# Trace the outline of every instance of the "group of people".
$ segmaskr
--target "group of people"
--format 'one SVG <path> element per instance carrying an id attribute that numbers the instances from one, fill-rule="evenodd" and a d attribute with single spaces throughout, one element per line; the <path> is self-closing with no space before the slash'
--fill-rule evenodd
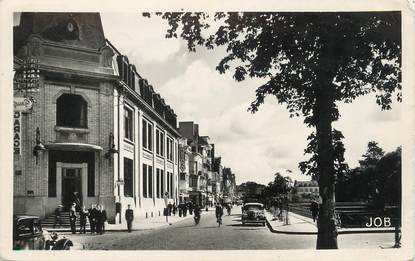
<path id="1" fill-rule="evenodd" d="M 289 202 L 288 197 L 278 197 L 273 203 L 272 207 L 273 207 L 274 218 L 280 220 L 278 221 L 282 221 L 285 225 L 287 225 L 289 224 L 289 214 L 288 216 L 289 210 Z"/>
<path id="2" fill-rule="evenodd" d="M 85 206 L 79 207 L 75 201 L 69 208 L 69 217 L 71 229 L 72 234 L 76 234 L 76 225 L 77 217 L 76 213 L 79 208 L 79 223 L 80 225 L 79 230 L 80 234 L 85 234 L 86 230 L 87 218 L 90 225 L 90 229 L 91 233 L 103 234 L 105 231 L 105 224 L 107 221 L 107 215 L 106 211 L 102 205 L 98 204 L 92 204 L 90 208 L 86 210 Z M 63 206 L 59 205 L 55 211 L 55 221 L 53 227 L 55 228 L 58 224 L 62 227 L 62 214 Z"/>
<path id="3" fill-rule="evenodd" d="M 197 205 L 191 201 L 187 202 L 183 202 L 178 205 L 178 211 L 179 217 L 186 217 L 188 212 L 191 215 L 193 215 L 194 210 Z"/>

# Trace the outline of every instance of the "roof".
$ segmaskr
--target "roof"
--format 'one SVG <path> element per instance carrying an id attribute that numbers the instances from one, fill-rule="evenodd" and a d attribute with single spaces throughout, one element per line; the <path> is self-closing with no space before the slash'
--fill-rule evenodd
<path id="1" fill-rule="evenodd" d="M 262 207 L 263 207 L 263 204 L 261 203 L 245 203 L 244 206 L 254 206 L 258 205 Z"/>
<path id="2" fill-rule="evenodd" d="M 40 217 L 39 216 L 31 215 L 20 214 L 16 214 L 12 217 L 15 219 L 21 220 L 22 219 L 40 219 Z"/>

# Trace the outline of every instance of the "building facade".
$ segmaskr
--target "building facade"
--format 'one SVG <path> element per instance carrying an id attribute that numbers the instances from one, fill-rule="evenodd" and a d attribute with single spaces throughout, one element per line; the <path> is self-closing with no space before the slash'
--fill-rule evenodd
<path id="1" fill-rule="evenodd" d="M 93 13 L 22 13 L 19 26 L 14 28 L 14 49 L 15 73 L 14 96 L 15 102 L 22 99 L 28 99 L 34 102 L 29 110 L 21 111 L 15 108 L 15 124 L 19 124 L 18 134 L 15 138 L 14 163 L 14 212 L 39 215 L 43 217 L 51 213 L 60 204 L 68 207 L 76 196 L 82 205 L 103 204 L 110 216 L 114 214 L 114 184 L 113 167 L 104 156 L 109 149 L 108 141 L 114 130 L 114 117 L 113 110 L 115 74 L 112 65 L 112 51 L 106 44 L 99 14 Z M 27 83 L 28 74 L 33 74 L 28 67 L 36 68 L 35 72 L 39 77 L 36 83 Z"/>
<path id="2" fill-rule="evenodd" d="M 145 218 L 162 214 L 166 202 L 178 202 L 178 142 L 177 117 L 173 110 L 145 79 L 141 77 L 134 66 L 105 38 L 99 13 L 22 13 L 19 27 L 15 27 L 14 46 L 16 76 L 15 83 L 15 101 L 28 100 L 34 101 L 30 111 L 16 111 L 14 116 L 16 128 L 14 163 L 14 212 L 47 216 L 60 204 L 67 208 L 76 198 L 80 205 L 101 204 L 106 209 L 110 222 L 116 217 L 116 205 L 121 204 L 121 212 L 130 204 L 136 216 Z M 28 84 L 22 75 L 31 60 L 36 60 L 39 77 L 37 88 L 27 91 Z"/>

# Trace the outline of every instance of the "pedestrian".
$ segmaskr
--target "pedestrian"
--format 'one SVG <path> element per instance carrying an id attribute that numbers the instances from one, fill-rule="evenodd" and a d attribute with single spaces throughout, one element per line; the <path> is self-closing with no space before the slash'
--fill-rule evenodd
<path id="1" fill-rule="evenodd" d="M 103 206 L 104 205 L 100 205 L 99 211 L 100 211 L 99 215 L 100 223 L 100 234 L 103 235 L 101 234 L 105 233 L 105 224 L 107 220 L 107 216 L 106 211 Z"/>
<path id="2" fill-rule="evenodd" d="M 128 204 L 127 207 L 127 209 L 125 213 L 125 218 L 127 222 L 127 227 L 128 233 L 131 233 L 132 229 L 132 224 L 134 217 L 133 211 L 134 210 L 130 209 L 130 204 Z"/>
<path id="3" fill-rule="evenodd" d="M 222 222 L 223 210 L 223 208 L 219 202 L 218 202 L 215 209 L 215 215 L 217 219 L 217 221 L 219 225 L 220 226 Z"/>
<path id="4" fill-rule="evenodd" d="M 176 212 L 177 212 L 177 208 L 176 203 L 173 203 L 172 210 L 173 215 L 175 216 Z"/>
<path id="5" fill-rule="evenodd" d="M 90 230 L 92 234 L 96 232 L 96 206 L 95 204 L 91 204 L 91 206 L 88 210 L 89 215 L 88 216 L 90 226 Z"/>
<path id="6" fill-rule="evenodd" d="M 188 205 L 189 214 L 192 215 L 193 213 L 193 202 L 189 202 Z"/>
<path id="7" fill-rule="evenodd" d="M 62 214 L 62 210 L 63 206 L 62 205 L 58 205 L 58 206 L 55 210 L 54 215 L 55 213 L 55 219 L 53 227 L 54 229 L 55 227 L 59 222 L 59 227 L 63 226 L 62 225 L 62 217 L 61 219 Z"/>
<path id="8" fill-rule="evenodd" d="M 101 210 L 101 205 L 97 205 L 96 212 L 96 217 L 95 215 L 96 219 L 95 230 L 97 234 L 102 234 L 103 220 L 103 218 Z"/>
<path id="9" fill-rule="evenodd" d="M 80 215 L 80 235 L 81 233 L 85 234 L 86 232 L 86 222 L 88 215 L 89 217 L 89 213 L 85 208 L 85 206 L 84 205 L 79 213 Z"/>
<path id="10" fill-rule="evenodd" d="M 179 217 L 182 217 L 183 213 L 183 203 L 179 203 L 178 210 L 179 208 Z"/>
<path id="11" fill-rule="evenodd" d="M 315 222 L 317 218 L 319 210 L 319 206 L 315 199 L 314 198 L 310 205 L 310 210 L 312 214 L 313 222 Z"/>
<path id="12" fill-rule="evenodd" d="M 69 214 L 71 230 L 72 234 L 76 234 L 76 210 L 75 206 L 76 208 L 76 203 L 74 202 L 70 208 Z"/>
<path id="13" fill-rule="evenodd" d="M 183 217 L 186 217 L 187 215 L 187 205 L 185 204 L 183 204 Z"/>
<path id="14" fill-rule="evenodd" d="M 169 200 L 167 207 L 168 215 L 169 216 L 171 216 L 173 206 Z"/>

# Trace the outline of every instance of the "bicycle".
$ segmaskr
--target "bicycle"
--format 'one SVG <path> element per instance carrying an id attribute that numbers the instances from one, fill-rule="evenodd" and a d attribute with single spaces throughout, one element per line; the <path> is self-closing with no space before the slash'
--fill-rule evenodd
<path id="1" fill-rule="evenodd" d="M 219 228 L 222 224 L 222 216 L 218 216 L 217 219 L 218 226 Z"/>

